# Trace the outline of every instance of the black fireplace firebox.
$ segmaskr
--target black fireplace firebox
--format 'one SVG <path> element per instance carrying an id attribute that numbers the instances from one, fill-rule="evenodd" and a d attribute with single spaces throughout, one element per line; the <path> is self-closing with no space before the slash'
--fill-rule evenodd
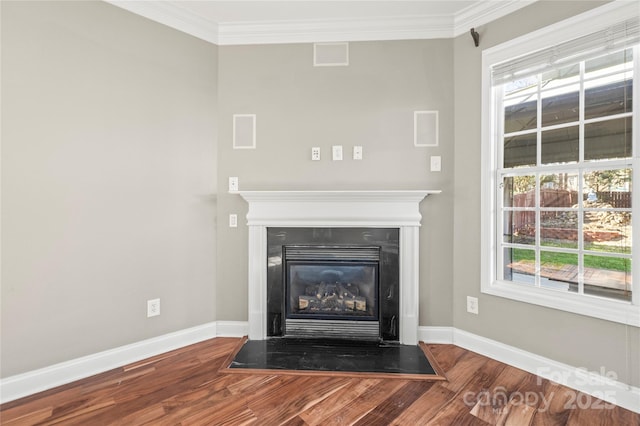
<path id="1" fill-rule="evenodd" d="M 268 263 L 267 278 L 267 336 L 272 337 L 280 336 L 291 337 L 332 338 L 366 340 L 399 341 L 399 230 L 395 228 L 267 228 Z"/>
<path id="2" fill-rule="evenodd" d="M 350 338 L 354 339 L 375 340 L 379 338 L 379 324 L 378 309 L 380 246 L 296 246 L 283 247 L 285 279 L 285 327 L 286 335 L 304 337 Z"/>

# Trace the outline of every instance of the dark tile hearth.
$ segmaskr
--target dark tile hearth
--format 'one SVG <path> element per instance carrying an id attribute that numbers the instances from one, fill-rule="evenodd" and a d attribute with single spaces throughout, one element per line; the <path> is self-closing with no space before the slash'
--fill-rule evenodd
<path id="1" fill-rule="evenodd" d="M 428 349 L 424 346 L 413 346 L 394 343 L 382 343 L 361 341 L 293 338 L 272 338 L 265 340 L 247 340 L 242 346 L 228 366 L 228 372 L 235 370 L 269 370 L 305 372 L 348 373 L 370 373 L 408 375 L 418 375 L 423 379 L 445 378 L 439 376 L 427 357 Z"/>

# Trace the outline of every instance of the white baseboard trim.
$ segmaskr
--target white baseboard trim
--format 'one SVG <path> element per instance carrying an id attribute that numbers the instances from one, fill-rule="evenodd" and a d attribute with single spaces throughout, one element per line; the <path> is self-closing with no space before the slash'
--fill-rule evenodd
<path id="1" fill-rule="evenodd" d="M 247 334 L 248 322 L 217 321 L 197 326 L 90 355 L 10 377 L 0 380 L 0 402 L 4 403 L 81 379 L 179 348 L 219 336 L 232 337 L 240 337 Z"/>
<path id="2" fill-rule="evenodd" d="M 454 327 L 430 326 L 432 327 L 419 327 L 418 334 L 418 340 L 426 343 L 441 344 L 452 344 L 454 336 Z"/>
<path id="3" fill-rule="evenodd" d="M 249 325 L 248 321 L 217 321 L 217 337 L 240 337 L 247 336 L 249 332 Z"/>
<path id="4" fill-rule="evenodd" d="M 599 372 L 592 372 L 555 361 L 505 344 L 452 327 L 419 327 L 419 339 L 427 343 L 446 344 L 453 344 L 555 382 L 594 397 L 638 413 L 640 413 L 640 388 L 623 383 L 606 376 L 612 374 L 605 371 Z M 587 401 L 583 398 L 575 398 L 574 404 L 581 407 L 590 406 L 593 401 Z"/>
<path id="5" fill-rule="evenodd" d="M 248 334 L 248 322 L 240 321 L 217 321 L 171 333 L 29 372 L 13 376 L 0 380 L 0 402 L 4 403 L 81 379 L 169 351 L 216 337 L 241 337 Z M 635 412 L 640 413 L 640 388 L 625 384 L 597 373 L 574 367 L 480 336 L 452 327 L 420 327 L 418 332 L 419 340 L 429 343 L 446 344 L 453 344 L 534 374 Z M 576 404 L 584 403 L 584 400 L 575 400 Z"/>

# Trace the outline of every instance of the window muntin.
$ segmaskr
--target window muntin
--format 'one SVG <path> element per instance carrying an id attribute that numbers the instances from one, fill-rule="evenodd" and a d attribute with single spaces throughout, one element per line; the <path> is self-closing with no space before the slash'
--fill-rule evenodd
<path id="1" fill-rule="evenodd" d="M 631 269 L 632 251 L 631 203 L 633 140 L 633 49 L 625 49 L 550 71 L 507 82 L 496 87 L 499 139 L 503 141 L 498 150 L 499 166 L 497 171 L 499 210 L 496 227 L 498 234 L 497 279 L 517 285 L 630 302 L 633 288 Z"/>

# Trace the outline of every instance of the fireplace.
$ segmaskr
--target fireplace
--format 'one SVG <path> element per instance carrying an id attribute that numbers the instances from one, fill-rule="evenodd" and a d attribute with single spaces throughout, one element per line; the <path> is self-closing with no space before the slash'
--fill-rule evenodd
<path id="1" fill-rule="evenodd" d="M 267 337 L 285 336 L 399 341 L 399 230 L 395 228 L 275 228 L 267 228 L 268 267 L 267 272 Z"/>
<path id="2" fill-rule="evenodd" d="M 384 340 L 394 340 L 407 345 L 415 345 L 418 341 L 419 251 L 420 203 L 427 195 L 441 193 L 437 190 L 382 190 L 378 191 L 242 191 L 237 193 L 248 202 L 247 224 L 249 229 L 248 301 L 249 339 L 261 340 L 271 336 L 282 336 L 286 331 L 286 318 L 283 251 L 286 246 L 334 246 L 351 245 L 380 247 L 378 297 L 379 336 Z M 358 233 L 360 240 L 341 240 L 345 235 L 350 237 Z M 298 238 L 295 229 L 305 233 L 304 239 Z M 340 234 L 344 236 L 337 239 L 330 237 Z M 347 232 L 337 233 L 336 228 Z"/>
<path id="3" fill-rule="evenodd" d="M 378 300 L 380 247 L 304 246 L 285 246 L 283 250 L 284 260 L 285 312 L 284 336 L 377 340 L 379 336 L 379 317 Z"/>

